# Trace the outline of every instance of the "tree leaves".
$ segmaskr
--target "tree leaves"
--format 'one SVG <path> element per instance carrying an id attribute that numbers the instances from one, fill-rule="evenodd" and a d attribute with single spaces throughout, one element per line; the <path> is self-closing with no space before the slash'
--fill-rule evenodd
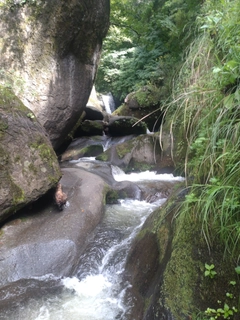
<path id="1" fill-rule="evenodd" d="M 187 27 L 196 15 L 199 4 L 198 0 L 185 1 L 181 0 L 156 0 L 152 1 L 146 0 L 111 0 L 111 8 L 110 29 L 107 37 L 104 42 L 102 57 L 97 76 L 96 85 L 98 91 L 111 91 L 115 97 L 122 99 L 131 91 L 135 90 L 144 85 L 151 83 L 158 86 L 163 84 L 164 77 L 170 77 L 171 73 L 169 69 L 174 70 L 174 65 L 181 57 L 182 50 L 186 44 L 186 35 Z"/>

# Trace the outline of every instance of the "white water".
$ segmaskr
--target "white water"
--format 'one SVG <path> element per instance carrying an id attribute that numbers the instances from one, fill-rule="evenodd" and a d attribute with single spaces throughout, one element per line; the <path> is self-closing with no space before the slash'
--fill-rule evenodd
<path id="1" fill-rule="evenodd" d="M 145 201 L 127 199 L 119 201 L 121 203 L 114 205 L 107 205 L 105 215 L 103 221 L 97 228 L 95 236 L 90 240 L 84 253 L 80 258 L 79 267 L 74 277 L 62 279 L 63 291 L 59 294 L 54 296 L 50 295 L 37 299 L 33 297 L 27 304 L 21 305 L 9 314 L 4 315 L 1 312 L 0 319 L 7 320 L 99 320 L 129 320 L 128 315 L 132 305 L 131 297 L 127 302 L 125 292 L 129 287 L 129 283 L 123 280 L 123 273 L 128 251 L 133 240 L 148 216 L 155 208 L 160 206 L 167 199 L 162 199 L 155 203 L 148 203 Z M 182 179 L 180 176 L 176 178 L 170 175 L 159 175 L 149 172 L 125 175 L 118 167 L 112 167 L 112 171 L 115 179 L 119 181 L 124 180 L 140 181 L 145 180 L 158 179 L 169 180 Z"/>
<path id="2" fill-rule="evenodd" d="M 176 177 L 172 175 L 174 174 L 156 174 L 156 172 L 152 171 L 146 171 L 138 173 L 135 173 L 125 174 L 125 172 L 118 167 L 116 166 L 112 166 L 112 174 L 115 180 L 118 181 L 131 181 L 135 182 L 140 181 L 149 181 L 154 180 L 154 181 L 158 180 L 159 181 L 182 181 L 186 180 L 182 177 L 178 176 Z"/>
<path id="3" fill-rule="evenodd" d="M 109 93 L 105 95 L 103 93 L 101 96 L 105 109 L 106 112 L 110 114 L 115 110 L 115 103 L 113 97 L 111 93 Z"/>

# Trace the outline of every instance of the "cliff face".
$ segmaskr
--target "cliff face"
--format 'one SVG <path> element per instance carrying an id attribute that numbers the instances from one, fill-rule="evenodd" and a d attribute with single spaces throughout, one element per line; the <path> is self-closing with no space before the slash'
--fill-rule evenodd
<path id="1" fill-rule="evenodd" d="M 108 30 L 109 18 L 109 0 L 77 0 L 63 1 L 55 0 L 9 1 L 5 0 L 0 5 L 0 32 L 1 36 L 0 46 L 1 58 L 0 65 L 2 82 L 11 86 L 16 94 L 26 106 L 32 110 L 49 135 L 54 148 L 60 146 L 63 140 L 70 131 L 78 119 L 89 98 L 96 72 L 101 50 L 102 40 Z"/>

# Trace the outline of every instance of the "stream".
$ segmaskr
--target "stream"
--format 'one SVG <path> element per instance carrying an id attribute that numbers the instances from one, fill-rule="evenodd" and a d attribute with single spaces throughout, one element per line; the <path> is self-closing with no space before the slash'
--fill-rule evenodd
<path id="1" fill-rule="evenodd" d="M 43 281 L 56 280 L 61 282 L 61 290 L 56 294 L 48 294 L 38 297 L 34 296 L 25 303 L 21 302 L 12 308 L 1 313 L 0 319 L 5 320 L 62 320 L 113 320 L 118 319 L 125 320 L 129 320 L 129 315 L 133 302 L 131 298 L 126 298 L 126 292 L 130 285 L 128 282 L 123 280 L 125 262 L 133 240 L 148 216 L 158 207 L 162 205 L 167 199 L 163 198 L 152 203 L 131 199 L 120 199 L 118 204 L 106 205 L 104 218 L 97 228 L 95 233 L 89 241 L 85 250 L 81 256 L 75 276 L 59 279 L 54 279 L 54 275 L 46 275 Z M 181 177 L 174 177 L 170 174 L 157 174 L 153 172 L 147 172 L 127 174 L 117 167 L 112 167 L 112 175 L 116 181 L 123 181 L 125 180 L 137 182 L 150 181 L 156 180 L 161 181 L 183 180 Z"/>

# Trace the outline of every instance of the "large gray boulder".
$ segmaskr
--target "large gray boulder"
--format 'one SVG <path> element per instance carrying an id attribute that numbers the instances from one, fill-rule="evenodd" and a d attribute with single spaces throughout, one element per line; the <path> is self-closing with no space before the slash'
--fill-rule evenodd
<path id="1" fill-rule="evenodd" d="M 26 107 L 22 103 L 10 90 L 0 87 L 0 222 L 13 213 L 30 202 L 34 201 L 44 194 L 50 189 L 53 188 L 61 177 L 61 173 L 56 155 L 46 134 L 45 131 L 32 112 Z"/>
<path id="2" fill-rule="evenodd" d="M 61 213 L 51 200 L 34 206 L 30 209 L 23 209 L 19 218 L 12 221 L 5 225 L 1 230 L 0 240 L 1 244 L 0 253 L 1 257 L 0 264 L 0 286 L 6 285 L 21 279 L 26 279 L 51 274 L 58 277 L 71 275 L 86 244 L 89 237 L 102 218 L 104 210 L 104 201 L 107 190 L 107 185 L 101 178 L 82 169 L 78 168 L 70 168 L 66 169 L 62 169 L 63 175 L 61 182 L 63 190 L 68 196 L 68 205 Z"/>
<path id="3" fill-rule="evenodd" d="M 20 1 L 11 1 L 3 0 L 0 7 L 0 50 L 1 54 L 0 65 L 2 81 L 11 85 L 14 91 L 24 104 L 32 110 L 48 133 L 54 148 L 58 148 L 76 123 L 87 103 L 95 77 L 101 49 L 102 40 L 108 30 L 109 20 L 109 0 L 90 0 L 86 1 L 82 0 Z"/>

